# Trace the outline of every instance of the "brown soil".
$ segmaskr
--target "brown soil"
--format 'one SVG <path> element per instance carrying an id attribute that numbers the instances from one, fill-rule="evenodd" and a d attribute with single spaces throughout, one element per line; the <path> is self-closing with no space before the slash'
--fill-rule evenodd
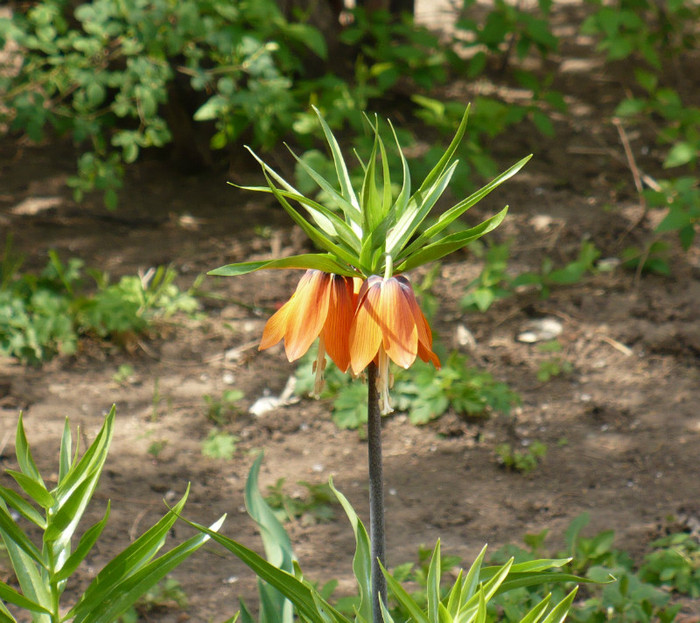
<path id="1" fill-rule="evenodd" d="M 435 328 L 447 345 L 454 346 L 457 327 L 464 325 L 474 334 L 476 345 L 466 350 L 472 361 L 521 394 L 522 404 L 510 418 L 497 415 L 482 421 L 466 421 L 452 414 L 418 429 L 399 413 L 384 420 L 389 563 L 415 560 L 418 547 L 442 539 L 444 551 L 470 559 L 487 541 L 493 548 L 547 528 L 551 550 L 561 549 L 563 529 L 583 510 L 591 513 L 590 532 L 614 528 L 618 545 L 640 558 L 650 541 L 668 529 L 681 529 L 700 518 L 698 459 L 700 451 L 700 250 L 697 244 L 687 253 L 673 250 L 673 277 L 642 276 L 618 269 L 554 291 L 546 300 L 529 291 L 495 304 L 486 314 L 463 314 L 457 304 L 466 284 L 478 274 L 481 263 L 466 253 L 443 263 L 436 289 L 441 305 Z M 236 279 L 207 278 L 202 288 L 223 298 L 203 298 L 204 317 L 169 324 L 159 337 L 132 342 L 127 350 L 83 339 L 78 356 L 57 358 L 38 370 L 0 359 L 0 461 L 5 468 L 14 468 L 13 438 L 18 412 L 24 409 L 27 432 L 40 467 L 55 478 L 58 445 L 65 416 L 89 443 L 113 402 L 119 414 L 111 454 L 87 521 L 98 519 L 110 498 L 113 512 L 104 535 L 78 576 L 83 585 L 112 556 L 165 513 L 162 498 L 171 501 L 192 484 L 186 515 L 207 523 L 228 512 L 223 532 L 259 550 L 259 538 L 243 507 L 242 487 L 256 450 L 265 449 L 262 487 L 285 477 L 293 494 L 296 481 L 326 482 L 330 475 L 363 517 L 367 517 L 366 446 L 356 431 L 339 430 L 330 420 L 328 403 L 305 400 L 256 418 L 243 412 L 226 427 L 241 439 L 233 461 L 203 458 L 200 444 L 210 431 L 203 395 L 219 396 L 231 386 L 244 390 L 246 408 L 265 393 L 279 394 L 293 370 L 279 347 L 260 354 L 256 347 L 267 313 L 291 294 L 298 274 L 265 271 Z M 175 176 L 166 162 L 153 158 L 131 168 L 118 212 L 106 214 L 96 197 L 76 206 L 64 184 L 74 167 L 73 149 L 58 140 L 39 146 L 5 140 L 0 148 L 0 240 L 10 231 L 30 270 L 44 266 L 49 248 L 118 277 L 164 263 L 176 266 L 184 289 L 202 272 L 229 262 L 297 252 L 308 245 L 279 208 L 259 196 L 226 187 L 225 180 L 258 177 L 254 169 L 195 177 Z M 582 239 L 590 239 L 607 258 L 648 237 L 657 214 L 639 223 L 640 206 L 610 112 L 623 93 L 620 76 L 609 76 L 582 54 L 591 50 L 572 40 L 557 61 L 556 87 L 567 94 L 572 114 L 555 117 L 557 137 L 548 140 L 524 125 L 496 143 L 494 153 L 504 167 L 528 152 L 536 155 L 524 171 L 475 208 L 470 223 L 509 203 L 512 213 L 491 240 L 512 240 L 512 271 L 536 270 L 546 255 L 560 265 L 575 258 Z M 189 597 L 188 611 L 169 610 L 149 615 L 149 621 L 220 620 L 235 613 L 239 594 L 255 603 L 254 577 L 241 563 L 213 547 L 200 552 L 174 573 Z M 334 522 L 312 525 L 295 521 L 287 526 L 306 577 L 323 582 L 337 577 L 341 594 L 352 591 L 351 560 L 354 543 L 350 527 L 338 509 Z M 561 356 L 573 364 L 573 372 L 542 384 L 535 379 L 539 363 L 550 356 L 514 339 L 526 321 L 548 315 L 563 323 Z M 541 466 L 527 476 L 503 470 L 493 450 L 498 443 L 524 444 L 542 440 L 549 450 Z M 645 132 L 629 132 L 636 154 L 655 146 Z M 123 385 L 112 380 L 120 364 L 130 364 L 136 373 Z M 167 442 L 156 459 L 147 452 L 152 442 Z M 640 166 L 656 172 L 653 152 Z M 187 534 L 185 527 L 175 526 L 176 538 Z"/>

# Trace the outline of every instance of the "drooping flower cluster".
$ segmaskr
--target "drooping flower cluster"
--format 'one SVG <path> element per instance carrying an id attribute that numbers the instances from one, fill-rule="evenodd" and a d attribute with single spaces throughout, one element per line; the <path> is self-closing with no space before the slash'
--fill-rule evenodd
<path id="1" fill-rule="evenodd" d="M 439 367 L 439 359 L 432 350 L 432 334 L 427 321 L 418 304 L 409 280 L 403 274 L 386 279 L 374 274 L 364 281 L 308 269 L 301 279 L 294 294 L 268 321 L 264 329 L 260 350 L 267 349 L 283 339 L 287 358 L 291 362 L 304 355 L 315 339 L 319 337 L 319 348 L 315 366 L 316 376 L 315 393 L 320 393 L 326 352 L 343 373 L 349 369 L 357 376 L 373 361 L 378 365 L 379 390 L 384 414 L 391 411 L 388 393 L 390 383 L 389 360 L 404 368 L 409 368 L 418 357 Z M 355 283 L 361 283 L 359 291 L 355 291 Z"/>
<path id="2" fill-rule="evenodd" d="M 401 183 L 392 182 L 388 151 L 383 141 L 378 119 L 366 118 L 375 138 L 368 160 L 360 160 L 364 175 L 357 189 L 336 139 L 320 112 L 316 111 L 333 160 L 336 182 L 326 179 L 303 159 L 295 156 L 299 166 L 318 186 L 324 198 L 324 204 L 303 194 L 250 150 L 262 168 L 268 186 L 247 186 L 242 188 L 272 194 L 294 221 L 322 251 L 260 261 L 241 262 L 220 267 L 208 274 L 227 276 L 241 275 L 263 269 L 307 269 L 293 296 L 268 320 L 260 348 L 265 349 L 283 340 L 288 360 L 293 361 L 302 356 L 319 336 L 319 353 L 316 364 L 316 392 L 320 391 L 326 352 L 341 370 L 359 374 L 372 362 L 376 362 L 383 410 L 388 412 L 389 361 L 408 369 L 418 357 L 439 367 L 439 360 L 433 351 L 431 330 L 417 303 L 412 287 L 403 273 L 456 252 L 497 227 L 506 215 L 507 207 L 474 227 L 455 229 L 456 221 L 476 203 L 522 168 L 529 158 L 524 158 L 483 187 L 431 220 L 427 218 L 456 171 L 457 161 L 453 158 L 466 130 L 468 106 L 453 139 L 432 169 L 416 189 L 412 190 L 411 174 L 396 133 L 390 124 L 402 173 Z"/>

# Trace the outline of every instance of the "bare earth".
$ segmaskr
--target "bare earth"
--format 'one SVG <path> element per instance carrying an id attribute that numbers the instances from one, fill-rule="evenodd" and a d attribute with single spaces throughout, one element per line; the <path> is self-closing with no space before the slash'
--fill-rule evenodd
<path id="1" fill-rule="evenodd" d="M 476 364 L 518 392 L 523 399 L 513 418 L 495 415 L 486 421 L 466 421 L 451 413 L 422 428 L 413 427 L 401 413 L 387 418 L 384 426 L 389 564 L 415 560 L 418 547 L 441 538 L 444 551 L 471 559 L 486 541 L 494 548 L 548 528 L 551 551 L 562 548 L 562 532 L 575 516 L 590 511 L 593 531 L 615 529 L 618 545 L 640 557 L 651 540 L 666 532 L 697 524 L 700 513 L 700 315 L 700 249 L 697 244 L 687 254 L 673 250 L 673 277 L 642 276 L 619 269 L 552 292 L 546 300 L 528 291 L 494 305 L 486 314 L 463 314 L 456 303 L 482 266 L 472 254 L 462 254 L 443 264 L 436 289 L 441 306 L 435 329 L 445 343 L 453 346 L 458 326 L 467 326 L 477 340 L 474 348 L 461 347 Z M 113 511 L 103 537 L 78 577 L 83 586 L 109 558 L 164 514 L 163 497 L 170 501 L 192 483 L 186 516 L 207 523 L 228 512 L 223 532 L 259 550 L 257 532 L 243 509 L 242 487 L 256 451 L 264 448 L 263 487 L 284 476 L 294 493 L 297 481 L 325 482 L 330 476 L 366 519 L 366 446 L 356 431 L 339 430 L 329 419 L 329 404 L 305 400 L 256 418 L 243 412 L 226 429 L 241 438 L 233 461 L 203 458 L 200 445 L 210 430 L 203 395 L 219 396 L 232 386 L 245 391 L 244 409 L 265 393 L 279 394 L 293 371 L 279 347 L 259 354 L 256 347 L 266 316 L 250 308 L 272 309 L 292 293 L 298 274 L 270 271 L 236 279 L 207 278 L 202 287 L 223 297 L 203 299 L 205 316 L 197 320 L 182 318 L 164 329 L 162 337 L 134 343 L 126 350 L 85 340 L 77 356 L 57 358 L 38 370 L 0 359 L 0 466 L 14 469 L 14 428 L 21 409 L 37 461 L 46 474 L 56 474 L 59 438 L 66 416 L 89 443 L 113 402 L 118 414 L 114 445 L 86 524 L 100 517 L 109 498 Z M 258 179 L 253 165 L 198 177 L 177 176 L 157 154 L 131 170 L 118 212 L 106 214 L 96 197 L 76 206 L 64 184 L 73 171 L 73 148 L 60 140 L 37 146 L 6 139 L 0 146 L 0 245 L 9 231 L 26 257 L 25 269 L 43 268 L 50 248 L 117 276 L 167 263 L 177 267 L 182 289 L 190 286 L 198 274 L 226 263 L 298 252 L 308 245 L 273 202 L 226 186 L 226 180 Z M 623 97 L 625 69 L 616 76 L 603 74 L 587 56 L 591 48 L 570 38 L 558 58 L 555 88 L 567 93 L 572 115 L 554 117 L 558 136 L 548 140 L 526 125 L 494 142 L 494 154 L 504 168 L 527 153 L 536 154 L 526 169 L 467 215 L 470 224 L 509 203 L 512 212 L 491 240 L 512 240 L 512 271 L 537 270 L 546 255 L 560 265 L 575 258 L 582 239 L 590 239 L 608 258 L 647 238 L 658 214 L 633 227 L 642 214 L 617 131 L 609 120 L 614 104 Z M 174 573 L 189 597 L 189 608 L 150 614 L 152 621 L 219 621 L 235 613 L 239 594 L 254 602 L 254 576 L 236 560 L 213 547 L 199 553 Z M 351 560 L 354 543 L 350 527 L 338 509 L 334 522 L 309 526 L 300 521 L 287 525 L 305 576 L 315 580 L 340 579 L 339 594 L 352 591 Z M 553 316 L 563 324 L 561 356 L 572 363 L 574 372 L 542 384 L 535 379 L 539 363 L 550 356 L 514 339 L 528 319 Z M 519 446 L 535 439 L 546 443 L 549 452 L 541 466 L 528 476 L 506 471 L 497 462 L 493 447 L 506 441 Z M 652 132 L 629 129 L 632 147 L 646 173 L 659 174 Z M 682 76 L 697 89 L 698 57 L 688 56 Z M 128 383 L 118 385 L 112 378 L 122 363 L 136 370 Z M 156 460 L 146 451 L 155 440 L 168 442 Z M 455 85 L 465 100 L 484 86 Z M 565 7 L 559 15 L 563 29 L 572 16 Z M 269 237 L 258 237 L 259 226 L 268 227 Z M 8 577 L 0 558 L 0 578 Z M 188 532 L 176 526 L 176 538 Z"/>

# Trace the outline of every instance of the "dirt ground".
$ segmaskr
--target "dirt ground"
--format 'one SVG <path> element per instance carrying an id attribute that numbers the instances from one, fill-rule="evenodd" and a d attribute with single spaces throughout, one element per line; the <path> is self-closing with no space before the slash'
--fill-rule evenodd
<path id="1" fill-rule="evenodd" d="M 474 255 L 460 254 L 442 265 L 436 289 L 441 305 L 435 328 L 441 340 L 468 353 L 471 362 L 508 384 L 523 400 L 512 416 L 470 422 L 450 414 L 419 429 L 398 412 L 384 420 L 389 564 L 415 560 L 418 547 L 442 538 L 443 550 L 469 559 L 487 542 L 494 548 L 548 528 L 551 551 L 562 548 L 562 532 L 584 510 L 591 514 L 590 532 L 614 528 L 617 545 L 640 557 L 651 540 L 667 531 L 696 526 L 700 517 L 700 317 L 700 249 L 697 244 L 687 254 L 674 249 L 672 277 L 642 276 L 619 269 L 590 277 L 573 286 L 555 289 L 546 300 L 529 291 L 497 303 L 486 314 L 462 314 L 457 302 L 482 265 Z M 39 466 L 55 478 L 59 440 L 65 416 L 89 443 L 113 402 L 118 414 L 112 452 L 86 522 L 100 517 L 109 498 L 113 513 L 101 540 L 78 575 L 83 586 L 112 555 L 164 514 L 163 496 L 170 501 L 193 483 L 185 515 L 206 523 L 228 512 L 223 532 L 259 550 L 260 540 L 243 507 L 243 484 L 257 450 L 266 451 L 261 477 L 263 487 L 285 477 L 293 494 L 298 480 L 322 483 L 330 477 L 367 519 L 366 446 L 356 431 L 339 430 L 329 418 L 329 404 L 308 400 L 256 417 L 242 412 L 226 428 L 241 439 L 232 461 L 203 458 L 200 446 L 211 428 L 203 398 L 234 387 L 245 391 L 244 410 L 265 393 L 279 394 L 294 370 L 278 347 L 262 353 L 255 348 L 267 315 L 252 309 L 272 309 L 292 293 L 298 273 L 265 272 L 234 279 L 207 278 L 201 288 L 222 298 L 202 298 L 204 316 L 170 323 L 159 338 L 142 340 L 129 351 L 84 340 L 77 356 L 57 358 L 38 369 L 0 358 L 0 466 L 14 468 L 14 430 L 20 409 Z M 116 276 L 172 263 L 184 289 L 200 274 L 226 263 L 298 252 L 308 245 L 273 202 L 226 186 L 226 180 L 259 176 L 252 164 L 196 177 L 174 176 L 165 159 L 156 154 L 130 169 L 118 212 L 106 213 L 96 197 L 76 206 L 64 184 L 74 167 L 73 147 L 59 140 L 40 145 L 5 139 L 0 147 L 0 245 L 10 231 L 30 270 L 45 266 L 49 248 Z M 658 215 L 651 213 L 639 224 L 640 205 L 611 114 L 630 78 L 621 66 L 615 75 L 603 72 L 589 41 L 572 37 L 573 8 L 564 4 L 557 10 L 564 47 L 549 63 L 556 72 L 554 87 L 566 93 L 571 115 L 554 115 L 557 137 L 548 140 L 525 125 L 496 140 L 492 151 L 503 168 L 531 151 L 535 156 L 525 169 L 466 216 L 470 223 L 509 204 L 512 212 L 491 240 L 512 242 L 512 271 L 536 270 L 547 255 L 560 265 L 575 258 L 582 239 L 592 240 L 604 258 L 617 256 L 623 247 L 647 239 Z M 220 621 L 236 612 L 239 594 L 255 603 L 254 578 L 241 563 L 213 547 L 199 552 L 173 574 L 188 595 L 189 608 L 150 614 L 151 621 Z M 323 582 L 337 577 L 340 595 L 352 590 L 353 533 L 339 509 L 333 522 L 309 526 L 300 520 L 287 525 L 305 576 Z M 572 364 L 573 372 L 542 383 L 535 378 L 539 363 L 549 355 L 515 339 L 528 320 L 551 316 L 563 324 L 561 356 Z M 493 448 L 504 441 L 520 446 L 538 439 L 547 445 L 548 455 L 534 472 L 523 476 L 500 467 Z M 640 165 L 650 176 L 659 172 L 652 133 L 631 128 L 628 135 Z M 689 55 L 682 76 L 697 90 L 698 56 Z M 456 336 L 460 325 L 472 331 L 476 345 L 459 347 Z M 120 386 L 113 377 L 122 363 L 134 367 L 134 376 Z M 147 452 L 152 442 L 166 442 L 157 459 Z M 467 99 L 484 86 L 458 85 Z M 188 530 L 176 525 L 175 538 L 182 538 Z"/>

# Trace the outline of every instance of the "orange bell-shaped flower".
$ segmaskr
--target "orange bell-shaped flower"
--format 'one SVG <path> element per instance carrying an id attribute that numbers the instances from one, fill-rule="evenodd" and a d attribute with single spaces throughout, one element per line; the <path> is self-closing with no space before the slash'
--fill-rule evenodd
<path id="1" fill-rule="evenodd" d="M 391 412 L 388 398 L 389 378 L 389 358 L 403 368 L 411 367 L 417 356 L 439 368 L 439 359 L 432 350 L 432 335 L 429 325 L 418 304 L 409 281 L 403 276 L 385 278 L 373 275 L 364 282 L 358 294 L 357 307 L 350 331 L 349 342 L 351 371 L 358 375 L 372 360 L 378 364 L 379 386 L 383 412 Z"/>
<path id="2" fill-rule="evenodd" d="M 353 280 L 349 278 L 316 270 L 307 270 L 301 279 L 293 295 L 266 323 L 259 349 L 264 350 L 276 344 L 283 339 L 287 358 L 291 362 L 303 356 L 317 337 L 321 337 L 317 367 L 320 374 L 323 370 L 326 352 L 343 373 L 348 369 L 350 362 L 348 339 L 355 307 L 354 303 Z"/>

